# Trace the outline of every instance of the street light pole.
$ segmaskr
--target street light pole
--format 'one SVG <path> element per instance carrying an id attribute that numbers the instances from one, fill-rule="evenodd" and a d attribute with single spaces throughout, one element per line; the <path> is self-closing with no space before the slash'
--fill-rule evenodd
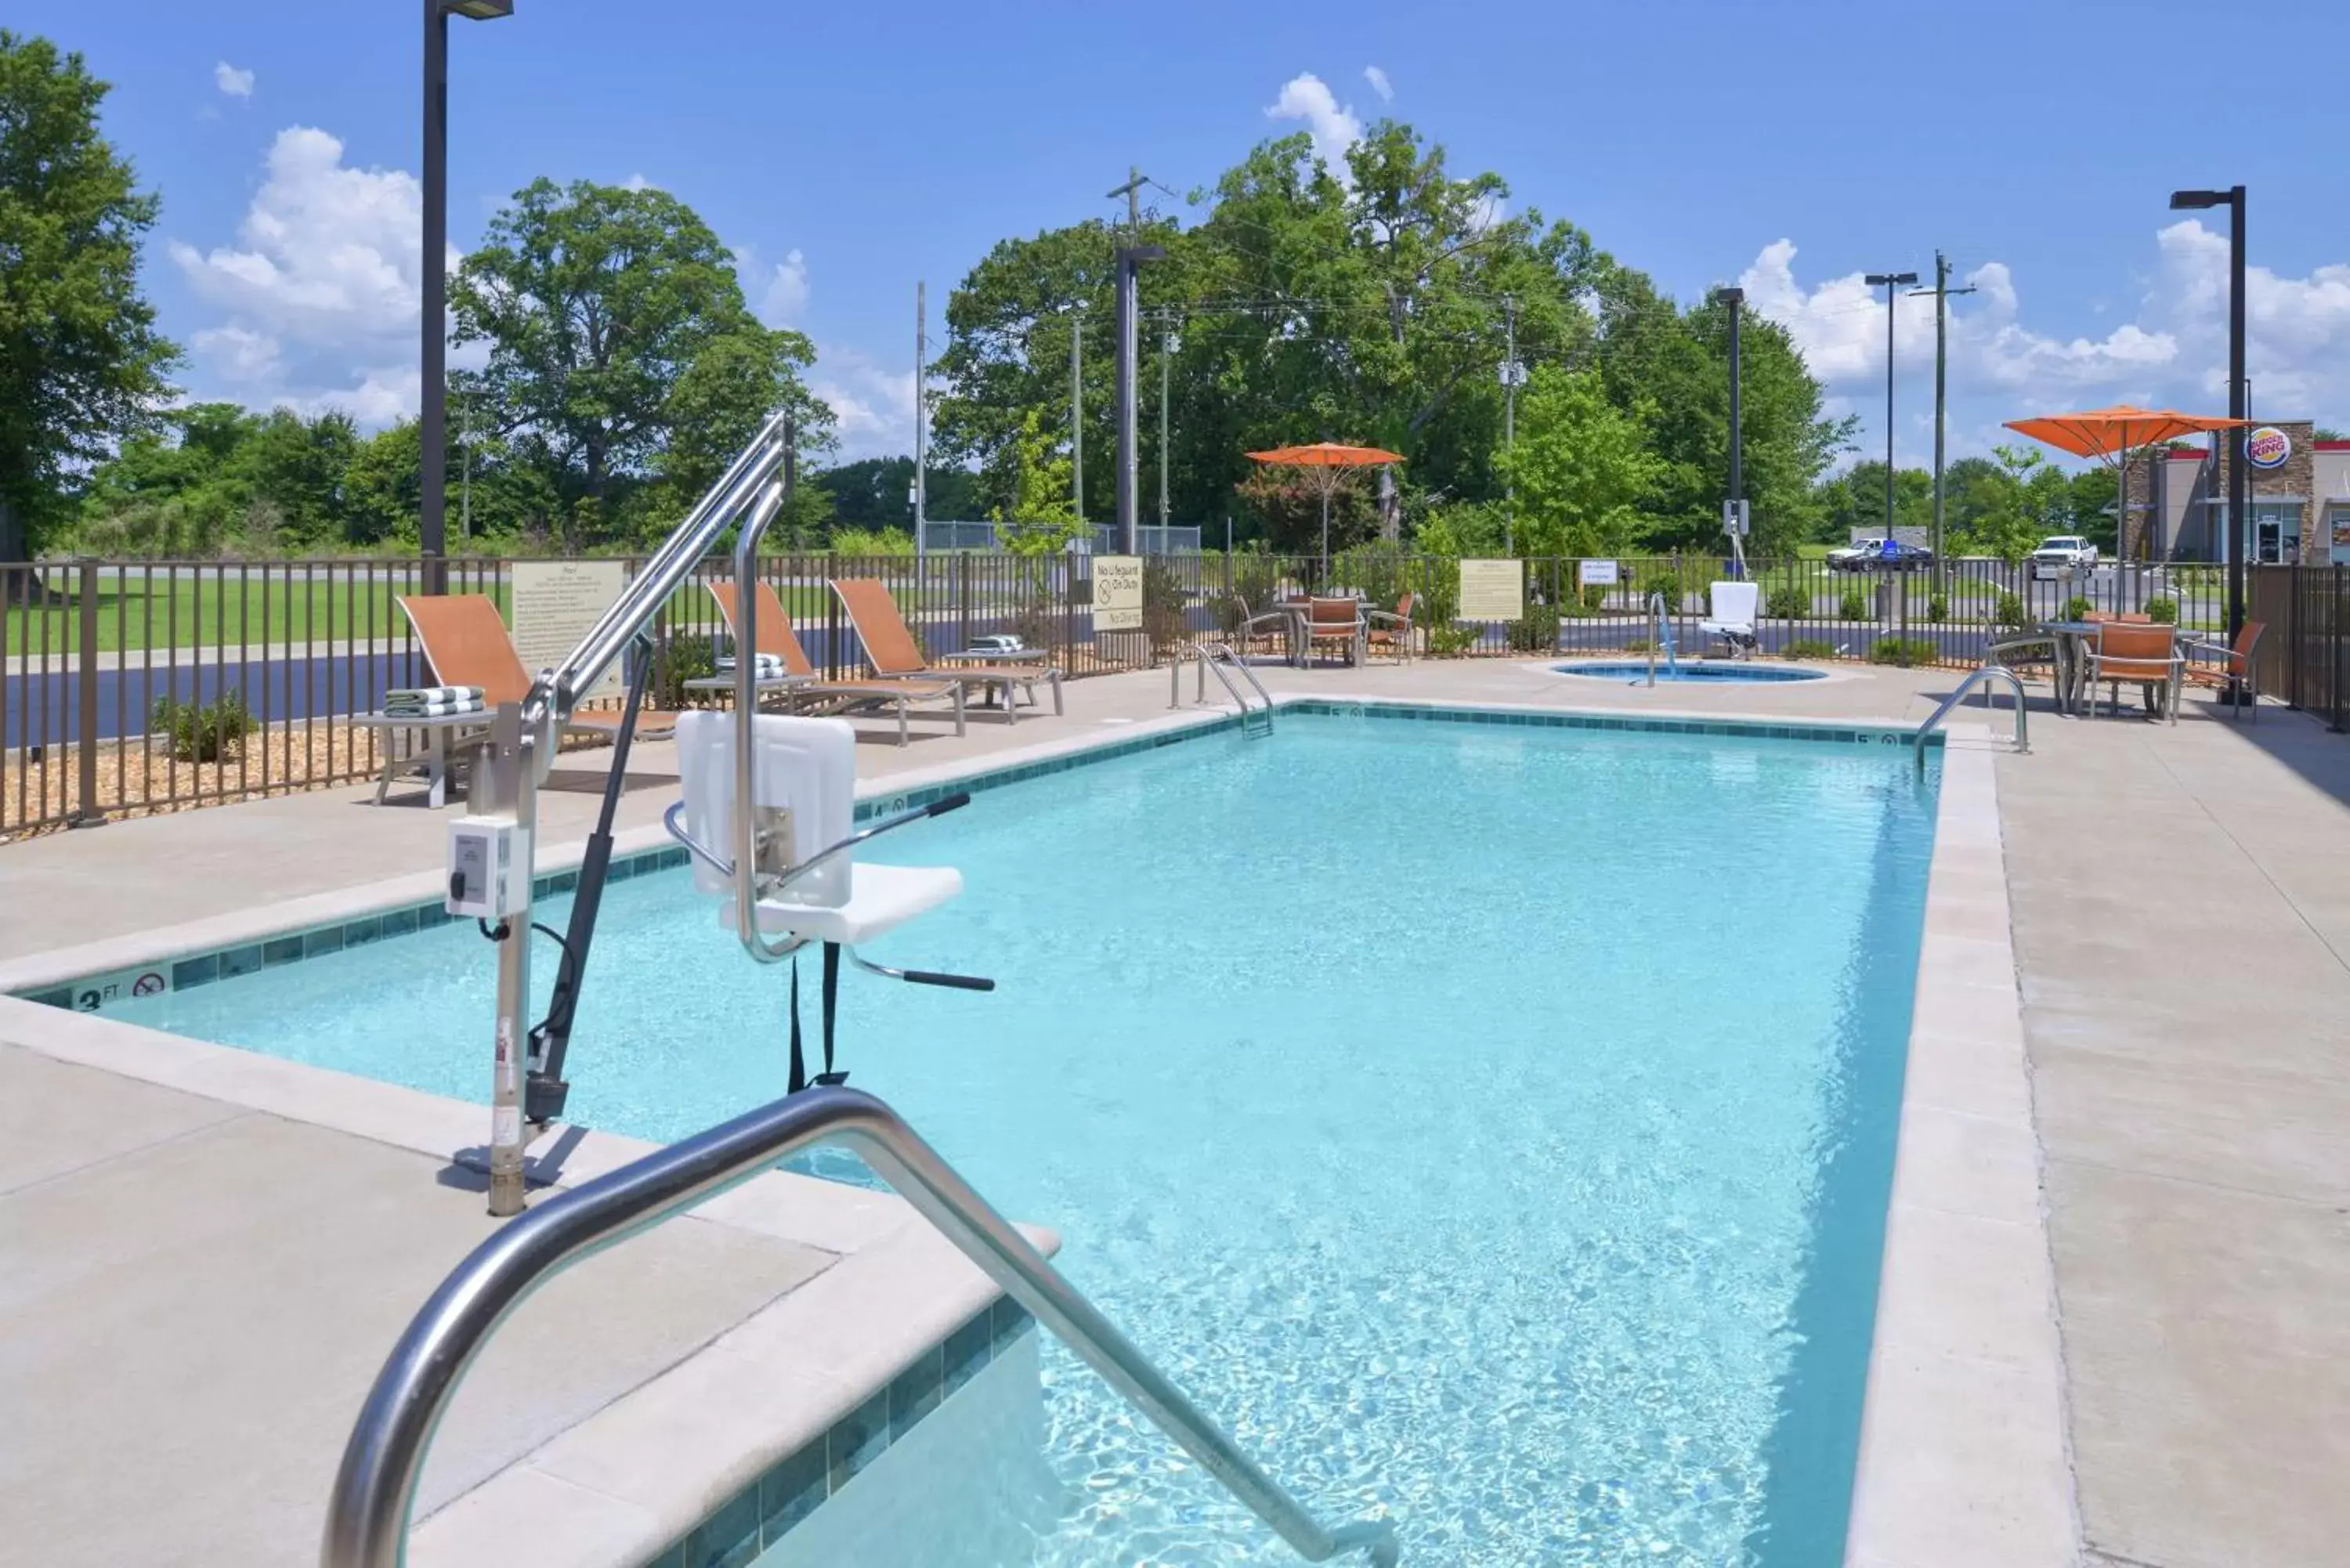
<path id="1" fill-rule="evenodd" d="M 446 341 L 447 128 L 447 19 L 452 14 L 474 20 L 493 20 L 512 15 L 513 0 L 424 0 L 422 202 L 419 532 L 424 592 L 445 592 Z"/>
<path id="2" fill-rule="evenodd" d="M 1886 507 L 1885 537 L 1889 540 L 1894 537 L 1895 500 L 1894 431 L 1895 409 L 1894 393 L 1895 306 L 1899 288 L 1917 284 L 1918 275 L 1916 272 L 1866 274 L 1867 286 L 1887 286 L 1887 427 L 1886 435 Z"/>
<path id="3" fill-rule="evenodd" d="M 2230 213 L 2230 418 L 2240 422 L 2249 418 L 2249 389 L 2246 372 L 2246 187 L 2240 183 L 2223 190 L 2176 191 L 2168 200 L 2171 211 L 2203 210 L 2226 206 Z M 2245 618 L 2245 556 L 2248 539 L 2249 487 L 2245 462 L 2245 431 L 2241 422 L 2229 431 L 2227 537 L 2229 637 L 2232 643 Z"/>

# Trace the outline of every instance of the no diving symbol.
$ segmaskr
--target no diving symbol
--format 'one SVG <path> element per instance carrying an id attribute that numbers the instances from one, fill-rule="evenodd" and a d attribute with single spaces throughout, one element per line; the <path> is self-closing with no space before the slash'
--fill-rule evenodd
<path id="1" fill-rule="evenodd" d="M 131 994 L 135 997 L 142 997 L 161 993 L 168 989 L 168 982 L 165 976 L 160 971 L 146 971 L 139 976 L 131 987 Z"/>

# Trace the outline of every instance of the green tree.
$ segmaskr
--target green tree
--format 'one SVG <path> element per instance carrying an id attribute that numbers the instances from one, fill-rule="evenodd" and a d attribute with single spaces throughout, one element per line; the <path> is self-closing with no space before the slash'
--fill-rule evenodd
<path id="1" fill-rule="evenodd" d="M 147 425 L 170 389 L 164 378 L 178 351 L 154 329 L 152 309 L 138 289 L 139 238 L 156 220 L 158 199 L 136 191 L 132 169 L 99 134 L 97 112 L 109 87 L 89 75 L 79 54 L 60 55 L 51 43 L 0 29 L 0 562 L 29 558 L 46 533 L 68 514 L 66 493 L 68 473 Z"/>
<path id="2" fill-rule="evenodd" d="M 834 497 L 834 521 L 840 525 L 867 529 L 903 525 L 910 521 L 911 506 L 909 497 L 913 483 L 913 460 L 908 456 L 866 458 L 829 467 L 824 471 L 825 483 Z M 926 477 L 926 515 L 942 521 L 975 521 L 985 510 L 978 501 L 976 476 L 965 469 L 931 467 Z"/>
<path id="3" fill-rule="evenodd" d="M 1656 487 L 1668 463 L 1648 449 L 1644 419 L 1620 410 L 1610 401 L 1599 372 L 1544 367 L 1534 371 L 1519 403 L 1517 442 L 1504 456 L 1501 471 L 1516 490 L 1515 546 L 1520 554 L 1533 556 L 1603 556 L 1621 553 L 1631 545 L 1637 529 L 1638 503 Z"/>
<path id="4" fill-rule="evenodd" d="M 527 437 L 522 447 L 545 465 L 564 504 L 566 542 L 573 546 L 627 512 L 633 481 L 656 474 L 669 483 L 659 507 L 723 465 L 779 400 L 802 403 L 804 448 L 818 452 L 829 438 L 828 418 L 798 388 L 796 371 L 814 358 L 805 337 L 762 327 L 747 311 L 728 249 L 693 211 L 667 192 L 576 182 L 566 188 L 542 178 L 523 190 L 489 224 L 482 247 L 467 257 L 450 291 L 456 342 L 487 342 L 490 362 L 473 382 L 495 435 Z"/>

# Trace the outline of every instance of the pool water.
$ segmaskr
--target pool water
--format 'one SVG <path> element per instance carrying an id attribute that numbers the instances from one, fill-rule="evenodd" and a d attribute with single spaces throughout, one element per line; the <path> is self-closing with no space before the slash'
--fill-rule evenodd
<path id="1" fill-rule="evenodd" d="M 1659 664 L 1654 668 L 1654 678 L 1659 683 L 1767 684 L 1800 682 L 1825 679 L 1825 671 L 1782 665 L 1767 665 L 1748 661 L 1703 662 L 1692 661 L 1672 665 Z M 1636 661 L 1588 661 L 1555 664 L 1550 667 L 1556 673 L 1585 678 L 1646 683 L 1651 671 L 1646 659 Z"/>
<path id="2" fill-rule="evenodd" d="M 1006 1213 L 1061 1228 L 1066 1272 L 1270 1469 L 1327 1517 L 1391 1512 L 1412 1565 L 1840 1563 L 1931 837 L 1932 793 L 1902 747 L 1291 714 L 1269 741 L 1222 733 L 980 794 L 969 809 L 898 835 L 889 858 L 960 866 L 965 896 L 872 950 L 879 961 L 995 975 L 992 996 L 845 979 L 841 1043 L 855 1084 L 888 1098 Z M 611 887 L 568 1069 L 579 1121 L 653 1138 L 690 1133 L 782 1091 L 784 972 L 751 965 L 679 871 Z M 133 1021 L 476 1100 L 487 1088 L 492 955 L 469 926 L 450 926 L 132 1004 Z M 1296 1559 L 1064 1351 L 1045 1360 L 1056 1529 L 1035 1542 L 1036 1564 L 1291 1563 Z"/>

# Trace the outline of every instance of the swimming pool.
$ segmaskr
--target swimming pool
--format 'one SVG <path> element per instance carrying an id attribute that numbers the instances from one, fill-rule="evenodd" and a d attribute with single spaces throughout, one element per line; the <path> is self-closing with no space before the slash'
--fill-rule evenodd
<path id="1" fill-rule="evenodd" d="M 1774 684 L 1824 680 L 1825 671 L 1782 665 L 1764 665 L 1750 661 L 1693 662 L 1655 666 L 1653 675 L 1657 682 L 1725 684 Z M 1651 673 L 1650 665 L 1644 661 L 1592 661 L 1555 664 L 1549 667 L 1556 674 L 1645 684 Z"/>
<path id="2" fill-rule="evenodd" d="M 1218 734 L 980 794 L 970 809 L 900 836 L 890 857 L 962 867 L 965 898 L 874 950 L 879 960 L 996 975 L 993 996 L 928 992 L 852 976 L 844 994 L 844 1065 L 896 1106 L 1004 1211 L 1062 1228 L 1067 1272 L 1278 1477 L 1331 1516 L 1390 1508 L 1413 1564 L 1834 1563 L 1841 1557 L 1929 856 L 1933 784 L 1918 785 L 1907 747 L 1285 713 L 1271 741 Z M 579 1120 L 644 1137 L 680 1136 L 781 1090 L 783 977 L 748 964 L 680 872 L 613 886 L 569 1068 Z M 478 1099 L 493 981 L 486 945 L 454 924 L 126 1005 L 125 1019 Z M 1065 1354 L 1045 1361 L 1057 1530 L 1036 1542 L 1043 1565 L 1295 1561 Z"/>

